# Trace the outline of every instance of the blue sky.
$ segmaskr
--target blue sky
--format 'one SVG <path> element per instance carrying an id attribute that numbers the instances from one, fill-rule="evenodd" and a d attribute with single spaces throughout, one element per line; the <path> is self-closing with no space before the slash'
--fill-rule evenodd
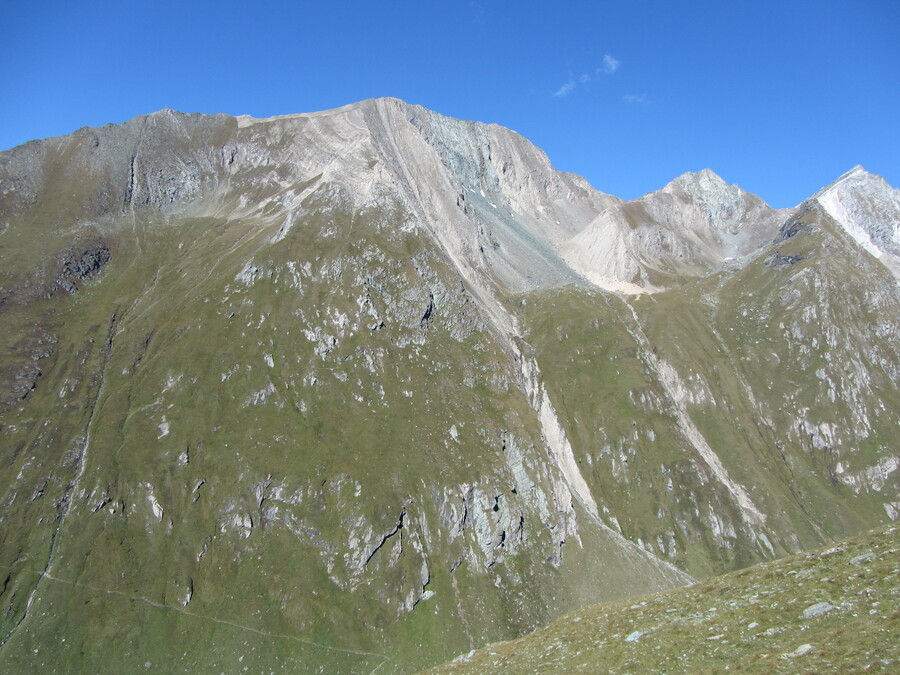
<path id="1" fill-rule="evenodd" d="M 128 119 L 166 107 L 189 112 L 271 115 L 327 109 L 371 97 L 395 96 L 451 116 L 501 124 L 523 134 L 546 152 L 556 168 L 584 175 L 598 189 L 629 199 L 658 188 L 681 173 L 708 167 L 776 206 L 792 206 L 858 163 L 900 185 L 900 0 L 738 2 L 644 1 L 549 2 L 469 0 L 454 2 L 233 2 L 15 1 L 0 2 L 0 150 L 37 138 Z"/>

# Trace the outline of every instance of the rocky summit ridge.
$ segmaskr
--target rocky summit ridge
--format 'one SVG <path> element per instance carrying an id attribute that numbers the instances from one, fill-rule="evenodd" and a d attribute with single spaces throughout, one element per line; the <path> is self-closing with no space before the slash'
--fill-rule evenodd
<path id="1" fill-rule="evenodd" d="M 0 523 L 0 660 L 6 669 L 92 670 L 135 669 L 406 671 L 430 666 L 489 642 L 515 637 L 583 604 L 671 587 L 826 543 L 898 517 L 897 427 L 900 422 L 900 297 L 894 274 L 900 201 L 886 182 L 857 168 L 794 209 L 777 210 L 704 169 L 630 202 L 596 191 L 581 177 L 556 171 L 543 151 L 503 127 L 453 119 L 395 99 L 375 99 L 329 111 L 264 119 L 160 112 L 126 122 L 29 143 L 0 154 L 0 453 Z"/>

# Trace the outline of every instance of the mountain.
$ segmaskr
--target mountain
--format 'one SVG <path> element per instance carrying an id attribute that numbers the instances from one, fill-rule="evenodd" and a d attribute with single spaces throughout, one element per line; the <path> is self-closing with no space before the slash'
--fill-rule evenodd
<path id="1" fill-rule="evenodd" d="M 629 202 L 595 191 L 583 178 L 555 171 L 542 151 L 503 127 L 456 120 L 394 99 L 377 99 L 326 112 L 264 119 L 162 112 L 0 152 L 0 453 L 0 523 L 0 661 L 7 670 L 243 670 L 411 671 L 438 663 L 489 642 L 515 637 L 583 604 L 659 590 L 826 543 L 898 516 L 900 298 L 892 267 L 900 211 L 897 191 L 859 168 L 792 210 L 775 210 L 708 171 L 683 175 L 659 191 Z"/>

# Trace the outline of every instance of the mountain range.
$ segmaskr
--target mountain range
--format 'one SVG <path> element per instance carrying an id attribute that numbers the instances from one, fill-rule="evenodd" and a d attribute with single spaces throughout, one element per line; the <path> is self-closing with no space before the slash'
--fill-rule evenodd
<path id="1" fill-rule="evenodd" d="M 490 642 L 516 637 L 584 604 L 670 588 L 821 545 L 897 518 L 900 513 L 900 393 L 900 191 L 858 166 L 793 209 L 775 209 L 704 168 L 631 202 L 597 191 L 579 176 L 555 171 L 544 153 L 508 128 L 448 118 L 395 99 L 375 99 L 329 111 L 262 119 L 165 111 L 0 152 L 0 499 L 0 662 L 6 670 L 119 672 L 137 670 L 404 672 L 435 665 Z"/>

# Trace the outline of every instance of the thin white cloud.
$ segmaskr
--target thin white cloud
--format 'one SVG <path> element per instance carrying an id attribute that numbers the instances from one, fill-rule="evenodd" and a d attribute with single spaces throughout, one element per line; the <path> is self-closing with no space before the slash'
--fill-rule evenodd
<path id="1" fill-rule="evenodd" d="M 619 69 L 621 61 L 606 53 L 603 57 L 601 66 L 596 69 L 593 75 L 589 73 L 584 73 L 577 77 L 570 73 L 569 79 L 558 88 L 552 95 L 556 97 L 563 97 L 567 96 L 580 86 L 585 86 L 590 84 L 593 80 L 605 75 L 612 75 Z"/>
<path id="2" fill-rule="evenodd" d="M 620 65 L 620 61 L 609 54 L 605 54 L 603 58 L 601 72 L 605 74 L 611 74 L 615 73 L 618 69 Z"/>
<path id="3" fill-rule="evenodd" d="M 623 101 L 630 104 L 635 104 L 646 103 L 648 99 L 646 94 L 627 94 L 622 97 Z"/>
<path id="4" fill-rule="evenodd" d="M 575 80 L 570 78 L 567 82 L 560 86 L 558 90 L 552 96 L 559 97 L 564 97 L 568 95 L 576 88 L 577 84 Z"/>

